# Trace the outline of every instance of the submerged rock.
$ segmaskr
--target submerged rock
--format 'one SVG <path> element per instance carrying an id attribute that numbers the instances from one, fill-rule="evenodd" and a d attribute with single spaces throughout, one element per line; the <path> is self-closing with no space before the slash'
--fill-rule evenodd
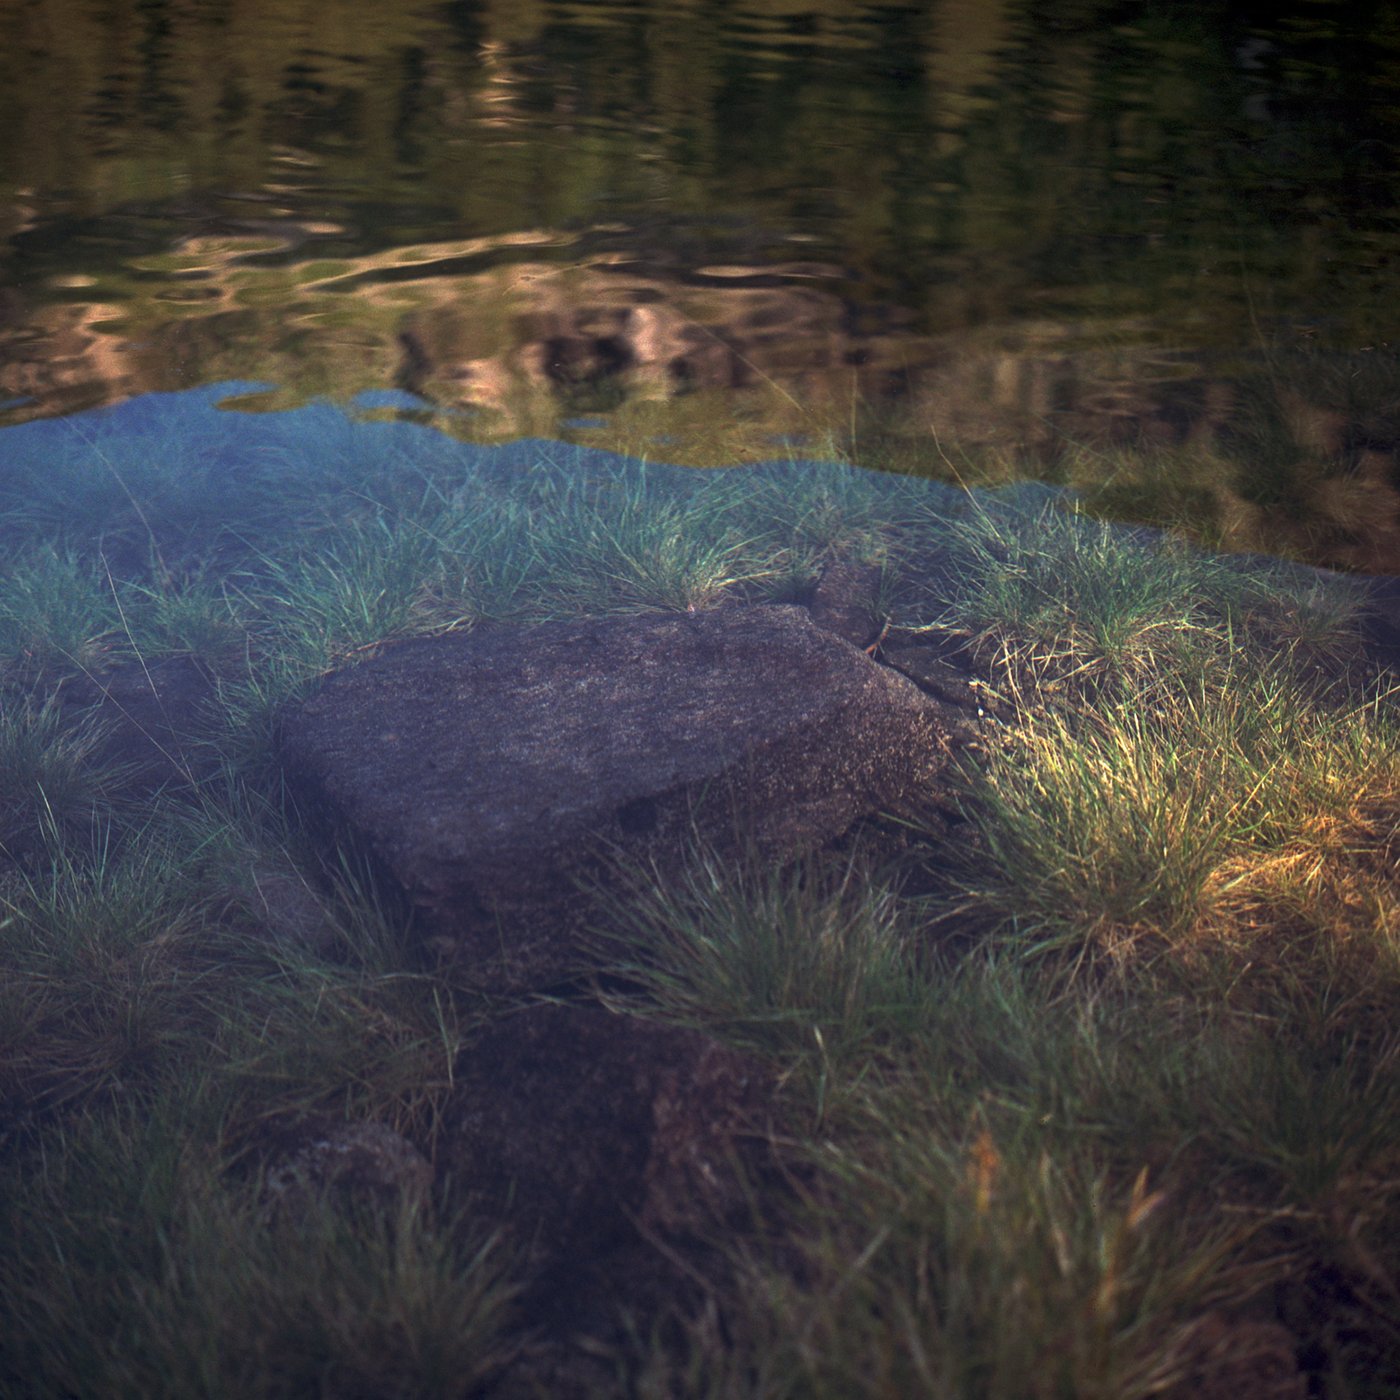
<path id="1" fill-rule="evenodd" d="M 880 565 L 851 559 L 837 559 L 824 569 L 814 589 L 808 607 L 813 622 L 819 627 L 862 649 L 869 647 L 880 635 L 879 599 L 884 572 Z"/>
<path id="2" fill-rule="evenodd" d="M 502 1018 L 461 1054 L 454 1071 L 455 1090 L 443 1106 L 438 1165 L 454 1187 L 486 1207 L 488 1216 L 508 1220 L 544 1264 L 600 1258 L 616 1245 L 636 1242 L 638 1227 L 672 1236 L 699 1230 L 742 1205 L 730 1160 L 765 1098 L 769 1078 L 757 1063 L 696 1031 L 661 1025 L 591 1006 L 542 1004 Z"/>
<path id="3" fill-rule="evenodd" d="M 307 1122 L 284 1131 L 281 1147 L 265 1175 L 265 1190 L 269 1206 L 279 1210 L 306 1210 L 328 1196 L 343 1202 L 394 1208 L 403 1202 L 421 1204 L 433 1181 L 433 1168 L 412 1143 L 383 1124 L 371 1121 L 326 1124 Z"/>
<path id="4" fill-rule="evenodd" d="M 522 1254 L 530 1279 L 528 1306 L 548 1336 L 606 1329 L 619 1303 L 636 1311 L 682 1302 L 687 1272 L 678 1259 L 703 1257 L 705 1235 L 734 1227 L 743 1218 L 747 1201 L 738 1162 L 761 1165 L 768 1147 L 762 1117 L 772 1078 L 760 1064 L 696 1031 L 663 1026 L 589 1006 L 538 1005 L 500 1020 L 460 1056 L 454 1075 L 455 1089 L 443 1106 L 436 1161 L 453 1202 L 502 1225 Z"/>
<path id="5" fill-rule="evenodd" d="M 1400 674 L 1400 576 L 1378 576 L 1366 579 L 1362 587 L 1363 604 L 1362 631 L 1369 651 L 1379 664 Z"/>
<path id="6" fill-rule="evenodd" d="M 288 950 L 305 950 L 319 957 L 332 957 L 342 942 L 341 933 L 328 907 L 306 875 L 282 852 L 250 850 L 233 854 L 213 881 L 215 908 L 256 936 Z"/>
<path id="7" fill-rule="evenodd" d="M 66 712 L 96 720 L 104 736 L 98 752 L 103 760 L 125 770 L 124 788 L 135 794 L 146 794 L 167 786 L 194 786 L 211 764 L 211 751 L 193 740 L 201 717 L 216 697 L 216 684 L 207 667 L 193 656 L 184 655 L 126 664 L 104 674 L 85 675 L 70 680 L 59 694 Z"/>
<path id="8" fill-rule="evenodd" d="M 843 834 L 859 817 L 898 806 L 931 784 L 945 760 L 947 732 L 936 705 L 909 682 L 818 627 L 797 607 L 757 606 L 689 615 L 608 618 L 413 640 L 326 679 L 318 693 L 283 717 L 280 741 L 288 781 L 298 800 L 367 847 L 422 913 L 432 947 L 457 959 L 465 978 L 486 987 L 543 985 L 572 971 L 583 904 L 579 885 L 602 879 L 617 856 L 652 864 L 662 876 L 680 864 L 697 838 L 725 852 L 751 847 L 770 860 L 787 860 Z"/>

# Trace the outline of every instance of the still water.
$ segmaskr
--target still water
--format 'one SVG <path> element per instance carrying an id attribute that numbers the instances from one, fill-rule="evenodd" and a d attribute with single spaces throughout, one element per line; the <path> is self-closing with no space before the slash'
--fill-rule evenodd
<path id="1" fill-rule="evenodd" d="M 263 412 L 392 389 L 412 395 L 418 418 L 480 444 L 546 437 L 708 466 L 793 452 L 975 481 L 1030 477 L 1080 487 L 1094 508 L 1129 518 L 1184 521 L 1206 538 L 1354 569 L 1400 571 L 1400 14 L 1391 3 L 1139 3 L 1117 0 L 438 0 L 0 0 L 0 426 L 236 379 L 272 385 L 229 406 Z"/>

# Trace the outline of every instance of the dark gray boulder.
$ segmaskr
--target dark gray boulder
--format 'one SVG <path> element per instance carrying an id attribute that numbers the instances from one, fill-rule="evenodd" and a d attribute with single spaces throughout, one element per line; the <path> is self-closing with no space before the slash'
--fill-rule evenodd
<path id="1" fill-rule="evenodd" d="M 1379 664 L 1400 674 L 1400 576 L 1377 576 L 1366 579 L 1362 585 L 1363 603 L 1362 631 L 1369 651 Z"/>
<path id="2" fill-rule="evenodd" d="M 696 1031 L 653 1023 L 593 1006 L 540 1004 L 501 1018 L 459 1056 L 453 1075 L 455 1088 L 443 1105 L 436 1162 L 454 1201 L 510 1228 L 536 1271 L 586 1271 L 619 1248 L 631 1248 L 653 1236 L 675 1239 L 696 1235 L 742 1211 L 746 1199 L 733 1167 L 748 1143 L 764 1144 L 762 1113 L 771 1091 L 771 1075 L 757 1062 Z"/>
<path id="3" fill-rule="evenodd" d="M 800 607 L 759 606 L 688 615 L 607 618 L 412 640 L 326 679 L 318 693 L 282 716 L 280 743 L 288 783 L 299 802 L 366 846 L 421 912 L 431 947 L 458 960 L 463 976 L 483 987 L 540 986 L 573 970 L 581 885 L 602 879 L 618 855 L 673 870 L 697 837 L 723 851 L 749 844 L 766 859 L 782 861 L 834 839 L 866 814 L 898 807 L 931 785 L 946 757 L 946 733 L 936 706 L 911 683 L 815 625 Z"/>
<path id="4" fill-rule="evenodd" d="M 750 1198 L 775 1171 L 767 1115 L 773 1089 L 772 1074 L 760 1063 L 698 1032 L 584 1006 L 536 1005 L 498 1021 L 458 1057 L 453 1090 L 442 1107 L 436 1157 L 445 1206 L 469 1219 L 490 1221 L 521 1266 L 521 1319 L 533 1340 L 505 1393 L 591 1394 L 581 1382 L 591 1347 L 624 1349 L 630 1327 L 646 1333 L 661 1316 L 691 1314 L 727 1267 L 718 1243 L 755 1228 Z"/>

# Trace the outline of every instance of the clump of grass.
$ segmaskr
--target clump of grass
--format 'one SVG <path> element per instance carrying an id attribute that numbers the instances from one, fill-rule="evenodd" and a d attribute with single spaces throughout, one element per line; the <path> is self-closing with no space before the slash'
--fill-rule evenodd
<path id="1" fill-rule="evenodd" d="M 198 1104 L 196 1083 L 150 1112 L 124 1111 L 76 1122 L 55 1138 L 43 1170 L 11 1176 L 1 1209 L 8 1246 L 0 1263 L 0 1309 L 6 1338 L 0 1349 L 0 1389 L 38 1397 L 80 1393 L 153 1397 L 294 1397 L 313 1394 L 464 1398 L 477 1393 L 509 1361 L 513 1294 L 505 1257 L 489 1233 L 405 1209 L 396 1214 L 324 1206 L 269 1221 L 258 1200 L 256 1184 L 229 1178 L 218 1142 L 218 1105 Z"/>
<path id="2" fill-rule="evenodd" d="M 643 476 L 566 490 L 541 525 L 539 558 L 545 574 L 545 586 L 561 610 L 579 614 L 657 610 L 683 611 L 712 607 L 741 586 L 765 579 L 774 574 L 772 555 L 759 536 L 741 534 L 707 499 L 681 501 Z"/>
<path id="3" fill-rule="evenodd" d="M 1243 609 L 1243 632 L 1251 646 L 1287 656 L 1329 675 L 1361 659 L 1362 593 L 1345 579 L 1319 577 L 1309 571 L 1278 565 L 1272 568 L 1258 567 L 1239 573 L 1232 594 Z"/>
<path id="4" fill-rule="evenodd" d="M 230 772 L 221 791 L 208 785 L 171 811 L 161 836 L 178 855 L 178 870 L 197 920 L 181 954 L 223 997 L 217 1006 L 205 1006 L 199 1025 L 200 1043 L 216 1082 L 236 1090 L 250 1124 L 266 1118 L 295 1119 L 316 1112 L 350 1112 L 430 1136 L 439 1099 L 448 1090 L 468 1015 L 427 972 L 419 970 L 410 935 L 411 912 L 377 887 L 369 871 L 348 861 L 328 865 L 274 795 L 244 785 Z"/>
<path id="5" fill-rule="evenodd" d="M 896 1042 L 879 1075 L 854 1062 L 843 1069 L 861 1088 L 841 1095 L 818 1136 L 800 1138 L 800 1201 L 771 1253 L 762 1240 L 734 1247 L 739 1284 L 721 1303 L 735 1340 L 725 1349 L 696 1332 L 684 1360 L 687 1394 L 722 1396 L 1010 1396 L 1189 1394 L 1199 1335 L 1216 1310 L 1268 1312 L 1269 1290 L 1284 1270 L 1271 1250 L 1254 1246 L 1262 1218 L 1219 1212 L 1223 1170 L 1186 1155 L 1197 1128 L 1188 1098 L 1199 1048 L 1164 1003 L 1128 993 L 1065 997 L 1012 958 L 941 959 L 924 1027 Z"/>
<path id="6" fill-rule="evenodd" d="M 1264 1367 L 1297 1381 L 1299 1355 L 1326 1356 L 1326 1383 L 1341 1393 L 1392 1373 L 1391 1292 L 1400 1266 L 1394 1243 L 1400 1200 L 1386 1183 L 1396 1147 L 1394 1026 L 1365 1046 L 1349 1037 L 1345 1013 L 1320 1034 L 1297 1033 L 1298 1002 L 1233 1008 L 1208 982 L 1147 977 L 1061 987 L 1015 957 L 947 953 L 930 966 L 938 986 L 921 1029 L 896 1041 L 876 1075 L 866 1059 L 842 1067 L 847 1086 L 816 1135 L 796 1134 L 801 1204 L 773 1234 L 731 1246 L 739 1283 L 717 1303 L 732 1340 L 722 1346 L 702 1319 L 676 1364 L 655 1356 L 647 1394 L 664 1394 L 684 1376 L 683 1394 L 764 1397 L 800 1395 L 1193 1395 Z M 1306 991 L 1321 1011 L 1330 994 L 1315 969 Z"/>
<path id="7" fill-rule="evenodd" d="M 226 581 L 199 573 L 177 580 L 168 578 L 156 584 L 129 583 L 117 591 L 123 629 L 137 654 L 143 659 L 171 655 L 194 655 L 214 667 L 246 651 L 250 643 L 249 630 L 252 621 L 246 603 Z"/>
<path id="8" fill-rule="evenodd" d="M 91 721 L 76 724 L 64 719 L 59 705 L 51 700 L 39 705 L 27 700 L 0 708 L 0 853 L 17 859 L 41 846 L 46 833 L 74 833 L 110 818 L 121 803 L 125 769 L 101 756 L 102 730 Z"/>
<path id="9" fill-rule="evenodd" d="M 688 1393 L 715 1395 L 853 1397 L 886 1400 L 915 1393 L 959 1397 L 1144 1396 L 1164 1393 L 1183 1370 L 1195 1319 L 1213 1304 L 1235 1301 L 1249 1279 L 1243 1270 L 1220 1268 L 1234 1242 L 1225 1231 L 1192 1238 L 1173 1221 L 1145 1171 L 1123 1187 L 977 1129 L 958 1145 L 923 1134 L 917 1117 L 885 1128 L 887 1154 L 867 1158 L 833 1152 L 828 1163 L 839 1195 L 822 1203 L 804 1238 L 810 1281 L 799 1287 L 759 1266 L 748 1275 L 750 1318 L 735 1354 L 712 1359 L 708 1386 Z"/>
<path id="10" fill-rule="evenodd" d="M 213 708 L 202 740 L 212 748 L 227 783 L 246 784 L 259 792 L 278 793 L 282 789 L 276 736 L 278 711 L 307 690 L 320 672 L 316 655 L 275 653 L 266 657 L 253 652 L 244 667 L 216 679 L 217 704 Z"/>
<path id="11" fill-rule="evenodd" d="M 432 584 L 444 607 L 450 609 L 463 626 L 528 618 L 539 603 L 539 547 L 535 538 L 537 523 L 529 508 L 519 500 L 484 498 L 480 492 L 463 491 L 445 503 L 452 513 L 449 547 L 444 549 Z"/>
<path id="12" fill-rule="evenodd" d="M 836 870 L 813 862 L 775 873 L 755 855 L 733 859 L 699 847 L 679 876 L 662 884 L 639 871 L 623 895 L 611 899 L 601 943 L 609 972 L 644 992 L 650 1011 L 716 1030 L 744 1046 L 795 1065 L 806 1061 L 822 1080 L 918 1027 L 928 1010 L 930 988 L 919 970 L 913 933 L 894 896 L 853 861 Z"/>
<path id="13" fill-rule="evenodd" d="M 836 556 L 880 559 L 888 549 L 893 537 L 920 517 L 930 485 L 896 475 L 868 472 L 842 461 L 804 461 L 768 465 L 749 475 L 734 474 L 735 506 L 788 549 L 817 558 Z"/>
<path id="14" fill-rule="evenodd" d="M 25 1113 L 126 1092 L 179 1066 L 202 1039 L 213 989 L 187 954 L 196 919 L 178 866 L 157 837 L 118 852 L 110 828 L 99 828 L 91 845 L 51 836 L 49 870 L 14 880 L 0 897 L 0 998 L 5 1047 L 0 1096 L 8 1114 Z"/>
<path id="15" fill-rule="evenodd" d="M 383 641 L 434 630 L 451 621 L 437 609 L 429 584 L 436 549 L 432 538 L 412 530 L 399 529 L 383 517 L 353 521 L 334 535 L 318 540 L 315 552 L 293 562 L 272 561 L 260 595 L 278 631 L 281 649 L 319 668 Z"/>
<path id="16" fill-rule="evenodd" d="M 1196 647 L 1213 645 L 1206 597 L 1231 607 L 1231 580 L 1216 562 L 1169 545 L 1155 548 L 1105 524 L 1075 516 L 1054 503 L 1030 513 L 995 503 L 974 508 L 965 519 L 944 527 L 942 537 L 959 558 L 961 580 L 940 621 L 971 634 L 982 652 L 1001 652 L 1001 669 L 1014 671 L 1024 687 L 1031 677 L 1041 686 L 1067 686 L 1076 694 L 1088 694 L 1105 681 L 1147 674 Z"/>
<path id="17" fill-rule="evenodd" d="M 100 668 L 120 643 L 120 620 L 108 582 L 98 562 L 48 545 L 21 553 L 0 577 L 0 682 L 28 689 L 50 687 L 60 677 Z"/>
<path id="18" fill-rule="evenodd" d="M 968 896 L 979 912 L 1039 948 L 1078 947 L 1139 933 L 1179 940 L 1197 926 L 1222 888 L 1217 875 L 1234 861 L 1267 861 L 1316 821 L 1348 812 L 1359 799 L 1400 789 L 1400 736 L 1385 709 L 1374 704 L 1338 713 L 1308 700 L 1281 668 L 1226 664 L 1218 674 L 1198 676 L 1193 684 L 1155 685 L 1072 718 L 1054 713 L 991 752 L 983 766 L 967 769 L 968 807 L 979 832 Z"/>
<path id="19" fill-rule="evenodd" d="M 939 628 L 963 635 L 992 675 L 1034 703 L 1092 700 L 1098 693 L 1171 673 L 1201 671 L 1245 650 L 1283 657 L 1326 678 L 1360 653 L 1360 594 L 1343 581 L 1324 580 L 1303 570 L 1237 566 L 1231 559 L 1198 553 L 1171 536 L 1137 533 L 1071 512 L 1062 497 L 1052 496 L 1037 508 L 1011 499 L 973 500 L 958 519 L 927 522 L 921 532 L 933 551 L 946 556 L 934 578 L 919 580 L 917 564 L 898 621 L 915 628 Z"/>
<path id="20" fill-rule="evenodd" d="M 273 654 L 314 671 L 388 640 L 537 615 L 546 531 L 525 503 L 429 482 L 411 499 L 383 510 L 361 510 L 347 521 L 313 535 L 308 546 L 293 556 L 264 557 L 243 583 L 248 607 L 271 637 Z"/>

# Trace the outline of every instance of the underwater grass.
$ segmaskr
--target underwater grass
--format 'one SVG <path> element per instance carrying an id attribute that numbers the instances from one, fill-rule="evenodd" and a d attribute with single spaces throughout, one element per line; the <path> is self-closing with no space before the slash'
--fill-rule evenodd
<path id="1" fill-rule="evenodd" d="M 19 863 L 42 844 L 47 834 L 81 831 L 113 817 L 127 803 L 125 794 L 126 768 L 102 754 L 103 731 L 98 722 L 66 720 L 54 699 L 38 704 L 26 697 L 0 708 L 0 855 Z"/>
<path id="2" fill-rule="evenodd" d="M 911 1034 L 926 1020 L 935 993 L 920 969 L 913 930 L 893 894 L 870 880 L 870 872 L 853 858 L 843 867 L 810 861 L 779 872 L 766 870 L 753 851 L 726 859 L 702 847 L 693 851 L 682 875 L 662 885 L 639 870 L 622 892 L 607 895 L 596 947 L 611 978 L 621 978 L 647 1014 L 701 1027 L 791 1069 L 806 1064 L 816 1081 L 837 1087 L 852 1068 Z"/>
<path id="3" fill-rule="evenodd" d="M 257 1182 L 228 1177 L 218 1146 L 219 1104 L 195 1082 L 151 1107 L 82 1120 L 55 1134 L 45 1170 L 13 1182 L 2 1205 L 7 1239 L 19 1244 L 0 1259 L 0 1312 L 6 1323 L 0 1347 L 0 1389 L 37 1398 L 75 1394 L 140 1397 L 297 1397 L 318 1394 L 447 1398 L 474 1395 L 508 1360 L 512 1298 L 503 1254 L 489 1234 L 445 1228 L 406 1208 L 397 1215 L 358 1215 L 329 1201 L 294 1216 L 269 1218 Z"/>
<path id="4" fill-rule="evenodd" d="M 100 562 L 48 545 L 32 545 L 12 557 L 0 575 L 0 683 L 16 688 L 43 688 L 61 675 L 97 668 L 119 640 L 120 618 Z"/>
<path id="5" fill-rule="evenodd" d="M 71 1108 L 159 1092 L 170 1075 L 200 1070 L 247 1095 L 249 1122 L 334 1108 L 431 1130 L 434 1101 L 448 1087 L 466 1019 L 433 979 L 416 970 L 408 949 L 404 910 L 384 904 L 364 873 L 348 866 L 327 871 L 272 801 L 233 784 L 176 800 L 142 826 L 103 824 L 77 834 L 44 828 L 45 858 L 0 878 L 0 1124 L 4 1132 Z"/>
<path id="6" fill-rule="evenodd" d="M 20 542 L 0 585 L 0 816 L 25 861 L 0 864 L 0 1207 L 13 1248 L 0 1253 L 0 1387 L 43 1395 L 471 1394 L 486 1386 L 511 1355 L 513 1275 L 484 1222 L 321 1213 L 295 1227 L 262 1220 L 255 1191 L 261 1134 L 313 1115 L 388 1123 L 430 1151 L 460 1045 L 499 1008 L 463 997 L 417 963 L 408 921 L 356 870 L 326 864 L 282 807 L 273 728 L 278 707 L 322 673 L 397 637 L 566 616 L 801 596 L 834 559 L 880 564 L 891 631 L 955 644 L 999 703 L 959 781 L 964 820 L 935 846 L 913 834 L 887 862 L 819 854 L 783 873 L 701 851 L 674 885 L 642 880 L 597 929 L 606 997 L 633 1013 L 699 1027 L 774 1066 L 777 1191 L 754 1237 L 713 1242 L 729 1263 L 702 1310 L 618 1359 L 636 1394 L 735 1397 L 1189 1395 L 1233 1372 L 1290 1363 L 1328 1398 L 1395 1392 L 1397 1244 L 1400 765 L 1394 692 L 1357 669 L 1354 609 L 1343 593 L 1278 572 L 1249 574 L 1160 539 L 1131 539 L 1031 491 L 980 497 L 803 462 L 745 472 L 679 473 L 633 463 L 583 477 L 566 453 L 535 471 L 470 474 L 457 458 L 282 462 L 294 479 L 280 500 L 251 472 L 209 551 L 193 548 L 211 521 L 178 482 L 130 471 L 107 449 L 91 515 L 33 506 L 21 485 L 0 498 L 0 536 Z M 200 729 L 211 776 L 133 807 L 89 734 L 48 702 L 67 678 L 183 653 L 207 662 L 218 702 Z"/>
<path id="7" fill-rule="evenodd" d="M 677 508 L 639 511 L 625 507 L 608 516 L 571 522 L 563 526 L 557 544 L 561 554 L 552 571 L 561 602 L 579 615 L 650 610 L 684 611 L 712 607 L 735 585 L 769 577 L 771 571 L 762 560 L 752 560 L 753 542 L 727 533 L 713 540 L 689 533 L 687 517 Z"/>

